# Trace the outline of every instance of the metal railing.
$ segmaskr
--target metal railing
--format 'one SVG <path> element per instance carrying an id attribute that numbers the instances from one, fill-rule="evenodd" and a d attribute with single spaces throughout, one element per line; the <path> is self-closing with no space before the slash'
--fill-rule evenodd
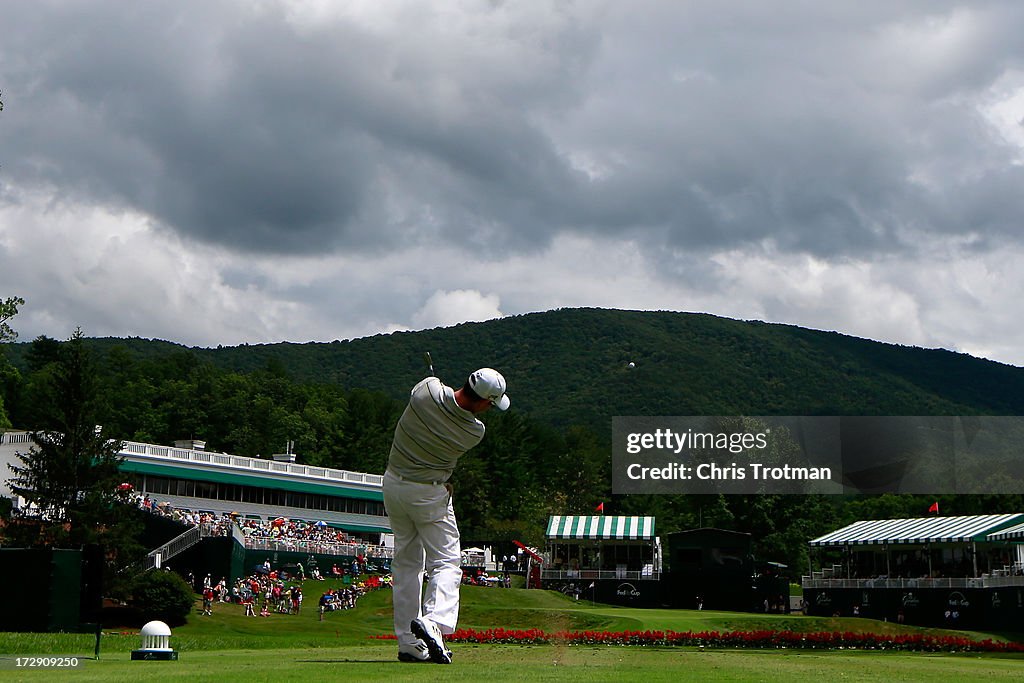
<path id="1" fill-rule="evenodd" d="M 175 538 L 149 553 L 142 562 L 144 571 L 155 568 L 164 562 L 199 542 L 203 536 L 203 531 L 200 525 L 187 530 Z"/>
<path id="2" fill-rule="evenodd" d="M 380 488 L 384 479 L 382 475 L 327 468 L 206 451 L 164 446 L 130 441 L 122 441 L 121 455 L 145 456 L 165 460 L 216 465 L 256 472 L 290 474 L 337 483 L 350 483 Z M 12 431 L 0 433 L 0 444 L 31 443 L 30 432 Z"/>
<path id="3" fill-rule="evenodd" d="M 603 580 L 601 579 L 643 581 L 660 579 L 660 572 L 653 570 L 630 571 L 622 570 L 590 570 L 586 569 L 574 570 L 555 570 L 541 569 L 541 580 Z"/>
<path id="4" fill-rule="evenodd" d="M 261 550 L 300 552 L 327 555 L 349 556 L 354 557 L 362 553 L 368 558 L 376 558 L 389 559 L 393 558 L 393 548 L 364 544 L 340 543 L 332 543 L 312 540 L 287 538 L 281 539 L 259 538 L 245 538 L 242 543 L 246 549 Z"/>
<path id="5" fill-rule="evenodd" d="M 0 444 L 6 444 L 29 443 L 32 441 L 31 436 L 28 432 L 5 432 L 0 434 Z"/>
<path id="6" fill-rule="evenodd" d="M 244 547 L 247 539 L 241 530 L 238 524 L 231 524 L 231 530 L 234 540 Z"/>
<path id="7" fill-rule="evenodd" d="M 393 548 L 363 544 L 351 544 L 329 543 L 299 539 L 256 539 L 246 538 L 237 525 L 231 525 L 230 534 L 234 540 L 247 549 L 259 550 L 286 551 L 355 557 L 362 554 L 371 559 L 393 559 Z M 222 525 L 205 523 L 190 528 L 170 541 L 149 553 L 143 561 L 143 569 L 151 569 L 186 550 L 204 538 L 225 536 L 228 532 Z"/>
<path id="8" fill-rule="evenodd" d="M 334 483 L 342 482 L 377 487 L 382 486 L 383 476 L 379 475 L 283 462 L 227 454 L 134 442 L 123 442 L 122 455 L 138 455 L 172 461 L 208 464 L 264 473 L 276 473 L 289 474 L 324 480 Z"/>
<path id="9" fill-rule="evenodd" d="M 891 589 L 960 588 L 987 588 L 1024 586 L 1024 576 L 996 576 L 989 575 L 978 577 L 905 578 L 842 579 L 834 578 L 802 577 L 801 585 L 805 589 L 851 588 L 860 589 L 878 588 Z"/>
<path id="10" fill-rule="evenodd" d="M 148 554 L 142 562 L 143 570 L 154 568 L 191 547 L 204 538 L 230 536 L 246 549 L 257 550 L 286 551 L 353 557 L 362 554 L 369 559 L 393 559 L 393 548 L 375 545 L 351 543 L 333 543 L 302 539 L 291 539 L 247 538 L 237 524 L 231 524 L 229 529 L 222 524 L 204 523 L 192 527 Z"/>

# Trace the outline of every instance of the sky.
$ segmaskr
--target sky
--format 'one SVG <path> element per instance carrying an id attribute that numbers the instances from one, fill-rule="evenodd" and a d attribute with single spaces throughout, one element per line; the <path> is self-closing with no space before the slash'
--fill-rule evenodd
<path id="1" fill-rule="evenodd" d="M 1024 27 L 1024 3 L 889 0 L 657 1 L 308 1 L 40 2 L 0 3 L 0 296 L 26 299 L 12 325 L 22 340 L 72 335 L 156 338 L 194 346 L 329 341 L 570 307 L 690 311 L 828 330 L 898 344 L 950 349 L 1022 367 L 1024 361 Z"/>

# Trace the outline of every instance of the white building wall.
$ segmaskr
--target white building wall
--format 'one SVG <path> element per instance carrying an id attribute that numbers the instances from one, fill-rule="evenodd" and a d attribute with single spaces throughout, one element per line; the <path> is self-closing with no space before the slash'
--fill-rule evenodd
<path id="1" fill-rule="evenodd" d="M 14 496 L 10 486 L 9 481 L 13 475 L 9 465 L 21 466 L 22 462 L 17 457 L 17 453 L 27 453 L 32 446 L 32 442 L 27 432 L 21 431 L 11 431 L 0 434 L 0 496 L 15 499 L 15 507 L 22 507 L 25 503 L 24 499 Z"/>

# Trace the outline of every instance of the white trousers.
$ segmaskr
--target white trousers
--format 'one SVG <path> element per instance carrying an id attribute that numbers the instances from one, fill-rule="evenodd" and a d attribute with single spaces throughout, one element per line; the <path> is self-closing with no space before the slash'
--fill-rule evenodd
<path id="1" fill-rule="evenodd" d="M 394 558 L 392 562 L 394 619 L 395 633 L 400 644 L 410 644 L 416 640 L 410 629 L 411 622 L 420 617 L 429 618 L 446 635 L 453 633 L 457 625 L 459 609 L 459 593 L 462 577 L 460 562 L 460 537 L 451 500 L 445 486 L 404 481 L 388 470 L 383 479 L 384 504 L 395 536 Z M 428 579 L 425 591 L 423 584 L 424 575 Z"/>

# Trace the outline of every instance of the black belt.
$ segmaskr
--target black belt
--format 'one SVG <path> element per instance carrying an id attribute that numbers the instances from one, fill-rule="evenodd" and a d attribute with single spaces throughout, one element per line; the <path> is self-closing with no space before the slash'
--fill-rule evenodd
<path id="1" fill-rule="evenodd" d="M 425 485 L 444 485 L 445 481 L 422 481 L 409 478 L 399 474 L 392 470 L 388 469 L 386 473 L 390 474 L 401 481 Z"/>

